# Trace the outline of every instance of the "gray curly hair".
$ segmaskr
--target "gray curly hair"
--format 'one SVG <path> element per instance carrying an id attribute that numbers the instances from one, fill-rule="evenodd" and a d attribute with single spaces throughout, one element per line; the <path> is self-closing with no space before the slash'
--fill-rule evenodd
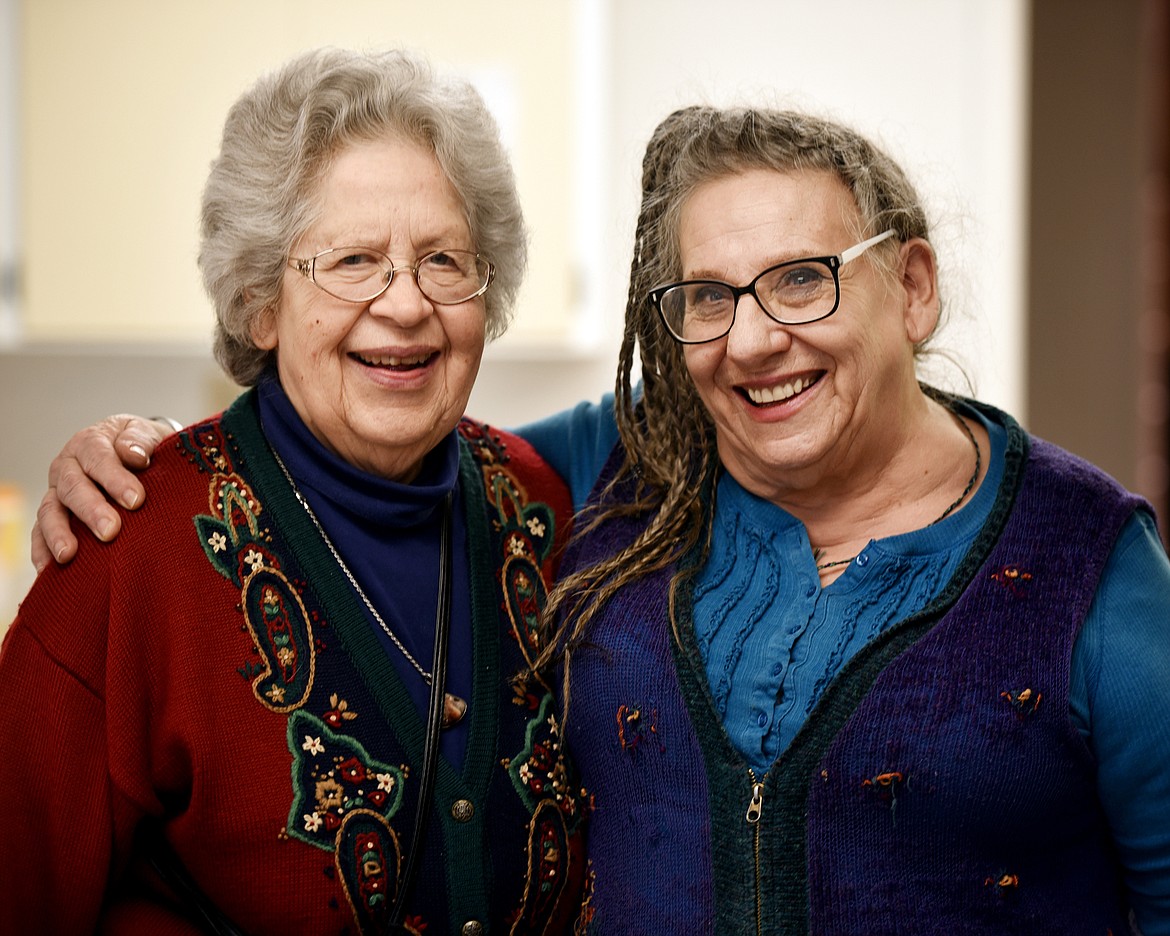
<path id="1" fill-rule="evenodd" d="M 225 123 L 219 156 L 214 161 L 203 193 L 199 265 L 216 313 L 214 352 L 221 366 L 239 385 L 255 385 L 275 353 L 255 347 L 250 330 L 259 316 L 277 304 L 287 257 L 293 243 L 317 219 L 317 190 L 334 157 L 345 145 L 396 135 L 430 148 L 463 204 L 475 249 L 494 263 L 497 275 L 485 296 L 488 339 L 506 331 L 527 262 L 527 238 L 512 167 L 502 145 L 496 123 L 479 95 L 467 81 L 437 77 L 424 59 L 400 50 L 371 54 L 323 48 L 301 55 L 258 82 L 233 105 Z"/>
<path id="2" fill-rule="evenodd" d="M 685 202 L 700 184 L 753 169 L 830 172 L 842 181 L 854 197 L 864 229 L 855 232 L 859 239 L 893 228 L 897 236 L 873 250 L 871 259 L 888 272 L 900 243 L 916 237 L 929 241 L 929 224 L 919 196 L 899 166 L 869 140 L 846 126 L 803 113 L 765 109 L 698 106 L 675 111 L 659 124 L 649 141 L 643 162 L 642 201 L 637 222 L 624 329 L 616 385 L 616 415 L 625 455 L 606 495 L 621 484 L 623 493 L 603 497 L 599 508 L 583 517 L 582 533 L 615 517 L 649 515 L 650 522 L 629 548 L 564 578 L 549 595 L 548 621 L 559 613 L 567 626 L 536 664 L 541 668 L 563 653 L 566 704 L 568 699 L 568 661 L 574 649 L 583 643 L 589 620 L 624 585 L 678 561 L 706 537 L 710 522 L 709 501 L 701 495 L 713 484 L 718 465 L 714 424 L 687 375 L 682 346 L 666 333 L 647 294 L 654 287 L 683 277 L 678 225 Z M 641 401 L 636 401 L 631 379 L 635 354 L 640 352 Z M 694 570 L 676 572 L 671 586 L 671 616 L 679 586 Z"/>

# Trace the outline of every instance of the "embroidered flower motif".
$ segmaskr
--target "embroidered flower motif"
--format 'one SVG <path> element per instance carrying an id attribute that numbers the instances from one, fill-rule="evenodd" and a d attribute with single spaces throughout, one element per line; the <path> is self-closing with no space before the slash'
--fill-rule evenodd
<path id="1" fill-rule="evenodd" d="M 622 750 L 632 753 L 644 744 L 650 743 L 662 752 L 666 750 L 658 732 L 657 715 L 657 708 L 646 708 L 639 704 L 623 705 L 617 709 L 616 716 L 619 744 Z"/>
<path id="2" fill-rule="evenodd" d="M 295 652 L 290 648 L 285 646 L 277 650 L 276 654 L 278 659 L 282 666 L 287 667 L 295 661 Z"/>
<path id="3" fill-rule="evenodd" d="M 541 698 L 529 690 L 528 683 L 520 678 L 513 681 L 513 690 L 514 694 L 511 700 L 513 704 L 522 706 L 532 711 L 536 711 L 540 704 Z"/>
<path id="4" fill-rule="evenodd" d="M 262 566 L 264 561 L 263 556 L 258 550 L 249 550 L 243 560 L 251 567 L 253 571 Z"/>
<path id="5" fill-rule="evenodd" d="M 278 686 L 271 686 L 265 691 L 265 695 L 274 703 L 280 704 L 285 701 L 285 688 Z"/>
<path id="6" fill-rule="evenodd" d="M 364 766 L 358 761 L 356 757 L 351 757 L 338 765 L 338 769 L 344 779 L 351 783 L 355 784 L 360 783 L 366 779 L 366 774 Z"/>
<path id="7" fill-rule="evenodd" d="M 985 878 L 984 887 L 992 887 L 997 897 L 1002 900 L 1007 898 L 1015 893 L 1019 887 L 1019 879 L 1018 874 L 1002 871 L 996 875 Z M 1107 933 L 1112 933 L 1111 929 Z"/>
<path id="8" fill-rule="evenodd" d="M 317 755 L 323 753 L 325 749 L 319 737 L 315 738 L 307 734 L 302 745 L 302 749 L 313 755 Z"/>
<path id="9" fill-rule="evenodd" d="M 1017 714 L 1021 717 L 1031 714 L 1036 711 L 1042 699 L 1042 693 L 1029 688 L 1015 692 L 1004 691 L 1000 693 L 1000 698 L 1005 699 L 1015 710 Z"/>
<path id="10" fill-rule="evenodd" d="M 510 553 L 514 556 L 519 556 L 525 554 L 525 547 L 522 539 L 518 536 L 512 535 L 508 540 L 507 547 Z"/>
<path id="11" fill-rule="evenodd" d="M 393 790 L 395 779 L 390 773 L 378 773 L 376 777 L 379 789 L 386 792 L 390 792 Z"/>
<path id="12" fill-rule="evenodd" d="M 533 772 L 529 763 L 527 761 L 519 767 L 519 774 L 524 783 L 529 784 L 533 776 Z"/>
<path id="13" fill-rule="evenodd" d="M 1017 595 L 1021 595 L 1028 584 L 1033 578 L 1032 574 L 1014 565 L 1007 565 L 991 575 L 992 580 Z"/>
<path id="14" fill-rule="evenodd" d="M 323 720 L 333 728 L 341 727 L 343 720 L 352 720 L 357 718 L 357 714 L 348 710 L 348 704 L 346 700 L 337 698 L 339 697 L 335 694 L 330 695 L 330 705 L 333 707 L 323 715 Z"/>
<path id="15" fill-rule="evenodd" d="M 319 811 L 325 811 L 343 804 L 343 789 L 337 781 L 328 778 L 317 782 L 315 789 L 315 798 Z"/>
<path id="16" fill-rule="evenodd" d="M 213 552 L 218 553 L 226 549 L 227 545 L 227 539 L 224 534 L 217 532 L 212 534 L 207 541 Z"/>
<path id="17" fill-rule="evenodd" d="M 527 528 L 534 536 L 543 537 L 546 529 L 545 524 L 541 522 L 538 518 L 533 517 L 528 520 L 526 524 Z"/>
<path id="18" fill-rule="evenodd" d="M 322 821 L 318 813 L 314 812 L 315 813 L 303 815 L 305 832 L 315 832 L 320 828 Z"/>

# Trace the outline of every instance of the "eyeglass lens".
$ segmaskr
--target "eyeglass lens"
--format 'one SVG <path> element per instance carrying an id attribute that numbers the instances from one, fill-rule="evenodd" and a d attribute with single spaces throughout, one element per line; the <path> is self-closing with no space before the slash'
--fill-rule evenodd
<path id="1" fill-rule="evenodd" d="M 767 270 L 750 286 L 740 292 L 751 292 L 769 317 L 786 324 L 799 324 L 815 321 L 832 313 L 837 303 L 837 282 L 830 265 L 818 260 L 807 260 L 794 264 L 784 265 Z M 684 341 L 692 342 L 717 339 L 730 330 L 735 314 L 737 291 L 727 284 L 716 281 L 693 281 L 675 285 L 665 290 L 659 300 L 663 316 L 671 332 Z"/>
<path id="2" fill-rule="evenodd" d="M 411 274 L 412 267 L 401 265 L 396 268 L 388 257 L 370 248 L 345 247 L 328 250 L 316 256 L 313 266 L 313 280 L 325 291 L 340 299 L 358 302 L 371 300 L 383 292 L 395 274 Z M 419 260 L 413 270 L 419 289 L 428 299 L 445 304 L 455 304 L 471 298 L 480 292 L 489 281 L 490 263 L 473 252 L 458 250 L 442 250 L 430 253 Z"/>

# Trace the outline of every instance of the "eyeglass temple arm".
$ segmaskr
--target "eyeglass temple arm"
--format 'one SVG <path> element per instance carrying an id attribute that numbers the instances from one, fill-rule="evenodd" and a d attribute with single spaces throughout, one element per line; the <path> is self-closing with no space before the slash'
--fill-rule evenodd
<path id="1" fill-rule="evenodd" d="M 844 251 L 840 255 L 840 264 L 844 265 L 859 256 L 867 250 L 897 233 L 894 229 L 889 229 L 884 232 L 868 239 Z"/>

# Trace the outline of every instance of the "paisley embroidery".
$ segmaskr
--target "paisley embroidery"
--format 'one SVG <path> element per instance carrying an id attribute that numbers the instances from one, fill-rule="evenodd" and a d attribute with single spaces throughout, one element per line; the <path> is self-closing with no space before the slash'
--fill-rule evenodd
<path id="1" fill-rule="evenodd" d="M 504 607 L 512 633 L 529 665 L 540 651 L 539 614 L 546 598 L 546 588 L 541 569 L 551 555 L 555 541 L 556 523 L 551 507 L 542 502 L 529 500 L 527 490 L 507 467 L 508 457 L 504 447 L 486 426 L 465 420 L 460 424 L 460 433 L 469 444 L 481 469 L 488 501 L 489 518 L 502 548 L 502 565 L 499 573 L 499 582 L 503 591 Z"/>
<path id="2" fill-rule="evenodd" d="M 303 705 L 312 689 L 315 670 L 315 658 L 312 629 L 307 612 L 297 592 L 279 570 L 263 565 L 259 565 L 244 581 L 241 600 L 246 625 L 265 664 L 263 671 L 252 680 L 252 690 L 257 699 L 277 713 L 292 711 Z"/>
<path id="3" fill-rule="evenodd" d="M 528 847 L 528 874 L 521 910 L 510 931 L 515 936 L 538 933 L 553 934 L 564 933 L 576 908 L 562 905 L 562 897 L 575 876 L 569 873 L 570 866 L 584 864 L 583 843 L 580 837 L 570 835 L 564 815 L 551 801 L 545 800 L 539 803 L 530 825 Z"/>
<path id="4" fill-rule="evenodd" d="M 392 819 L 401 806 L 406 773 L 403 769 L 375 761 L 355 738 L 333 731 L 325 721 L 303 710 L 297 710 L 288 719 L 287 742 L 293 757 L 292 773 L 294 794 L 286 828 L 289 836 L 324 850 L 333 850 L 338 831 L 352 812 L 358 810 L 372 812 L 386 820 Z"/>
<path id="5" fill-rule="evenodd" d="M 241 591 L 241 610 L 261 662 L 247 661 L 238 669 L 251 683 L 254 696 L 273 712 L 286 713 L 304 705 L 313 687 L 316 663 L 316 650 L 311 619 L 297 591 L 281 571 L 281 562 L 270 550 L 271 534 L 260 524 L 264 508 L 247 483 L 233 470 L 219 426 L 205 423 L 179 435 L 177 445 L 193 465 L 212 476 L 209 485 L 209 515 L 197 515 L 193 519 L 202 549 L 214 568 Z"/>
<path id="6" fill-rule="evenodd" d="M 511 933 L 566 933 L 580 907 L 574 905 L 576 883 L 584 866 L 581 824 L 588 806 L 587 793 L 575 784 L 572 769 L 562 749 L 551 688 L 538 676 L 513 680 L 513 704 L 528 716 L 523 750 L 501 762 L 532 818 L 529 826 L 528 873 L 523 900 L 512 925 Z M 554 550 L 556 527 L 553 511 L 545 502 L 530 501 L 527 489 L 507 467 L 509 457 L 499 437 L 487 427 L 465 419 L 459 429 L 480 467 L 487 497 L 488 515 L 502 561 L 498 575 L 507 627 L 529 667 L 543 648 L 540 615 L 548 592 L 542 571 Z"/>
<path id="7" fill-rule="evenodd" d="M 397 886 L 402 857 L 397 836 L 382 814 L 366 809 L 358 809 L 346 816 L 336 836 L 335 863 L 346 897 L 363 933 L 387 933 L 387 921 L 397 895 Z"/>
<path id="8" fill-rule="evenodd" d="M 201 549 L 217 573 L 240 590 L 239 608 L 253 645 L 253 656 L 238 669 L 266 709 L 287 716 L 286 741 L 292 758 L 290 806 L 281 835 L 333 854 L 333 866 L 360 932 L 381 932 L 395 897 L 402 859 L 402 841 L 391 823 L 401 810 L 410 768 L 379 762 L 347 730 L 362 724 L 351 704 L 327 686 L 314 714 L 306 709 L 316 687 L 317 656 L 324 648 L 314 629 L 327 629 L 327 622 L 308 598 L 295 566 L 276 549 L 263 504 L 232 463 L 229 442 L 216 421 L 181 432 L 176 446 L 208 480 L 208 512 L 193 518 Z M 513 933 L 565 933 L 579 907 L 576 888 L 585 866 L 580 824 L 589 805 L 562 750 L 552 691 L 539 676 L 517 683 L 508 716 L 518 718 L 525 734 L 522 750 L 501 762 L 528 814 L 528 873 L 520 903 L 507 917 Z M 495 575 L 502 630 L 530 663 L 541 650 L 540 613 L 547 591 L 543 570 L 553 554 L 558 526 L 550 505 L 530 501 L 526 487 L 509 467 L 511 458 L 501 437 L 484 425 L 464 420 L 458 429 L 478 466 L 487 500 L 487 520 L 497 563 Z M 424 917 L 407 915 L 407 931 L 424 933 L 429 923 Z"/>

